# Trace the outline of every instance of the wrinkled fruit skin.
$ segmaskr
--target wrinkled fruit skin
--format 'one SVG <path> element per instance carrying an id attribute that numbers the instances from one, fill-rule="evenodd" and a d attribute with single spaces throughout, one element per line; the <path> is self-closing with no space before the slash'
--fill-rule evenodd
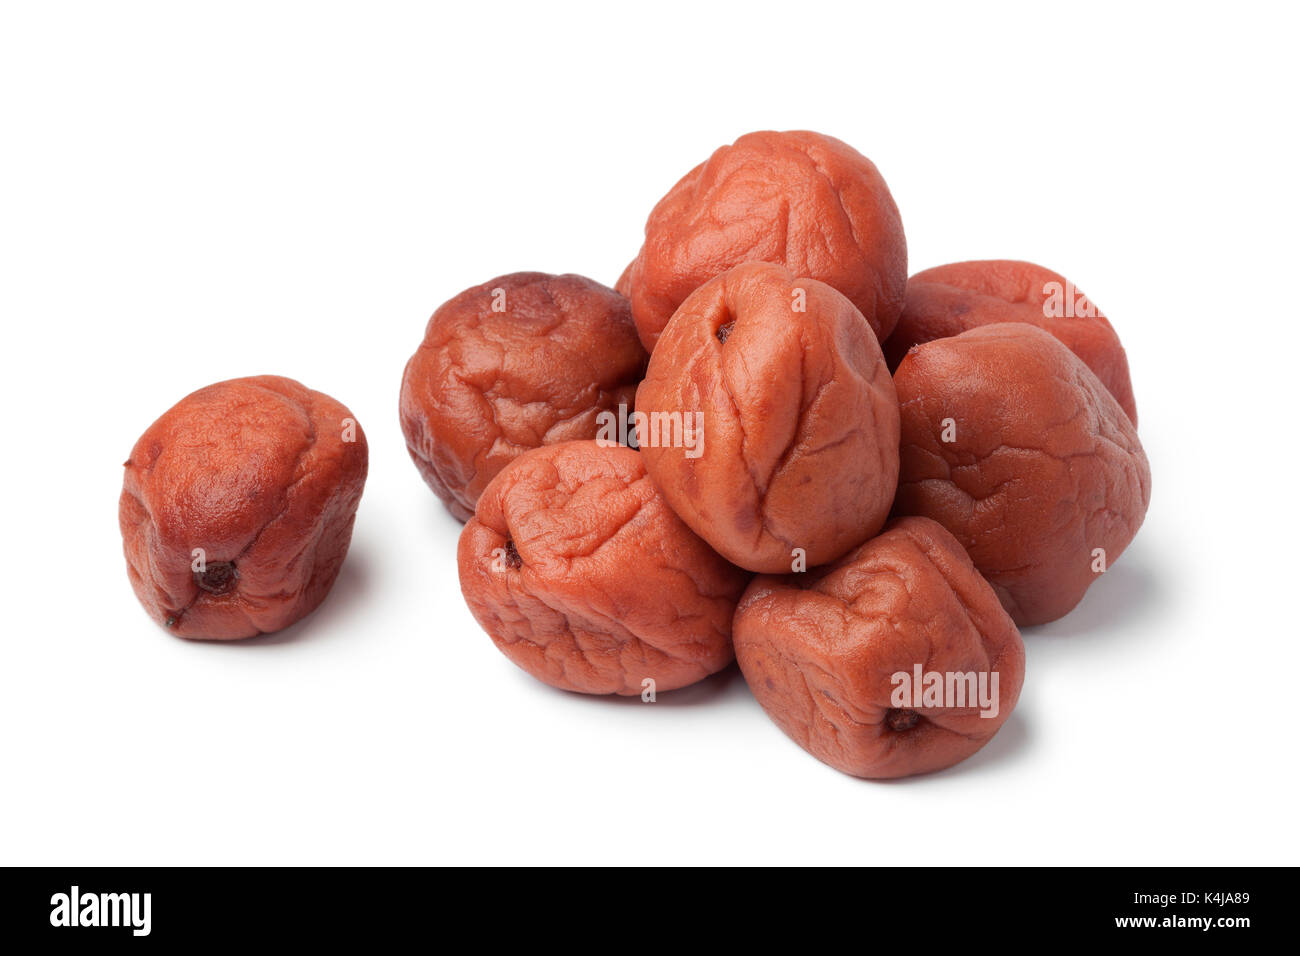
<path id="1" fill-rule="evenodd" d="M 1132 422 L 1137 425 L 1137 413 L 1125 350 L 1107 318 L 1059 274 L 1029 262 L 1005 260 L 983 260 L 948 264 L 917 273 L 908 281 L 904 306 L 897 326 L 883 348 L 890 368 L 895 370 L 911 347 L 988 324 L 1014 322 L 1030 324 L 1049 332 L 1079 357 L 1110 390 Z"/>
<path id="2" fill-rule="evenodd" d="M 327 595 L 346 557 L 367 472 L 368 452 L 365 436 L 347 408 L 330 397 L 283 377 L 261 376 L 220 382 L 190 394 L 155 421 L 136 443 L 126 464 L 119 515 L 129 576 L 137 597 L 154 619 L 180 637 L 215 640 L 240 639 L 283 629 L 313 611 Z M 196 571 L 194 549 L 203 549 L 203 572 Z"/>
<path id="3" fill-rule="evenodd" d="M 637 396 L 637 417 L 681 413 L 691 422 L 700 413 L 702 447 L 694 457 L 687 441 L 674 448 L 661 436 L 658 444 L 638 436 L 648 470 L 675 512 L 729 561 L 755 572 L 782 573 L 793 570 L 794 549 L 804 549 L 808 566 L 835 560 L 876 532 L 888 517 L 897 484 L 899 420 L 894 386 L 875 337 L 855 306 L 831 287 L 812 279 L 794 277 L 782 266 L 751 262 L 723 274 L 690 295 L 664 331 Z M 806 312 L 794 312 L 797 290 L 803 290 Z"/>
<path id="4" fill-rule="evenodd" d="M 651 351 L 671 316 L 690 293 L 728 268 L 750 261 L 779 263 L 797 275 L 819 279 L 841 292 L 863 313 L 881 342 L 892 331 L 902 306 L 907 275 L 906 242 L 897 206 L 874 164 L 843 142 L 815 132 L 753 132 L 720 149 L 681 179 L 655 207 L 646 225 L 644 245 L 625 278 L 642 343 Z"/>
<path id="5" fill-rule="evenodd" d="M 1053 621 L 1073 609 L 1096 577 L 1094 549 L 1104 549 L 1105 567 L 1112 565 L 1135 535 L 1144 518 L 1150 495 L 1150 467 L 1133 425 L 1109 391 L 1077 356 L 1050 334 L 1027 324 L 996 324 L 912 348 L 895 374 L 902 419 L 901 473 L 894 513 L 923 515 L 937 520 L 963 544 L 1018 625 L 1025 626 Z M 956 440 L 944 442 L 945 430 Z"/>
<path id="6" fill-rule="evenodd" d="M 765 711 L 789 737 L 818 759 L 846 773 L 863 778 L 892 778 L 939 770 L 965 759 L 989 741 L 1013 711 L 1023 682 L 1025 661 L 1021 635 L 957 541 L 934 521 L 913 517 L 895 521 L 882 533 L 835 564 L 804 574 L 756 577 L 742 597 L 733 626 L 737 660 L 752 691 Z M 917 664 L 925 672 L 976 674 L 976 694 L 958 708 L 956 698 L 938 702 L 950 706 L 895 708 L 896 673 L 912 675 Z M 986 705 L 981 707 L 977 680 L 985 673 Z"/>
<path id="7" fill-rule="evenodd" d="M 537 679 L 561 689 L 591 694 L 640 695 L 648 678 L 656 692 L 684 687 L 726 667 L 733 658 L 730 621 L 749 576 L 725 562 L 678 519 L 647 477 L 641 457 L 635 450 L 589 440 L 545 446 L 521 456 L 501 471 L 481 496 L 476 515 L 463 528 L 457 556 L 462 592 L 477 621 L 508 658 Z"/>
<path id="8" fill-rule="evenodd" d="M 601 413 L 620 414 L 620 405 L 630 409 L 648 357 L 639 342 L 626 299 L 614 291 L 581 276 L 519 273 L 497 278 L 462 293 L 440 307 L 428 322 L 423 343 L 407 364 L 401 388 L 400 417 L 409 452 L 423 478 L 459 520 L 468 520 L 484 487 L 507 464 L 524 452 L 545 444 L 597 437 Z"/>

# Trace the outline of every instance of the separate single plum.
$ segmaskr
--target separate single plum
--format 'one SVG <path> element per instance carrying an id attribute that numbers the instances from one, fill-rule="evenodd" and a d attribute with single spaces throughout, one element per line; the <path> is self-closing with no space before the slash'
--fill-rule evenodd
<path id="1" fill-rule="evenodd" d="M 135 593 L 152 617 L 180 637 L 217 640 L 237 639 L 280 630 L 310 613 L 323 601 L 344 562 L 367 472 L 368 454 L 365 436 L 347 408 L 330 397 L 283 377 L 261 376 L 220 382 L 190 394 L 153 423 L 136 443 L 127 462 L 118 511 L 129 575 Z"/>

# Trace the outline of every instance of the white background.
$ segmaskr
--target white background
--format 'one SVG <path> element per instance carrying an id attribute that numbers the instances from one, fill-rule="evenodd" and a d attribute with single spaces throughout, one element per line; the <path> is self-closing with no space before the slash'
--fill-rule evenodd
<path id="1" fill-rule="evenodd" d="M 8 4 L 0 20 L 0 305 L 3 317 L 3 649 L 0 661 L 0 862 L 54 864 L 427 863 L 1296 863 L 1296 708 L 1300 636 L 1296 621 L 1296 83 L 1292 14 L 1236 3 L 1214 17 L 1182 5 L 1088 4 L 1067 15 L 1037 3 L 1014 7 L 779 4 L 487 8 L 478 4 L 225 4 Z M 646 214 L 664 191 L 715 147 L 757 128 L 811 128 L 844 138 L 878 163 L 903 213 L 913 270 L 971 257 L 1029 258 L 1065 273 L 1109 314 L 1128 348 L 1153 481 L 1152 507 L 1138 539 L 1065 620 L 1026 632 L 1028 672 L 1019 709 L 984 752 L 942 774 L 890 783 L 858 782 L 816 762 L 769 723 L 735 670 L 651 704 L 565 695 L 531 680 L 497 652 L 461 603 L 454 560 L 459 525 L 445 513 L 409 463 L 396 416 L 400 374 L 435 306 L 463 288 L 513 270 L 576 271 L 611 284 L 637 249 Z M 182 642 L 150 623 L 129 588 L 116 520 L 122 461 L 147 424 L 188 392 L 219 379 L 262 373 L 288 374 L 349 404 L 370 437 L 371 468 L 350 557 L 332 594 L 318 613 L 279 635 L 228 645 Z"/>

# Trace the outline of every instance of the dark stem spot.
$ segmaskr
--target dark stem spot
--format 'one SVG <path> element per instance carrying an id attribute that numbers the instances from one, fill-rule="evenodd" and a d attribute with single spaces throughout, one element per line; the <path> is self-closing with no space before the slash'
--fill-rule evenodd
<path id="1" fill-rule="evenodd" d="M 507 539 L 505 546 L 505 554 L 507 566 L 512 569 L 519 569 L 522 565 L 522 560 L 516 549 L 512 539 Z"/>
<path id="2" fill-rule="evenodd" d="M 734 327 L 734 320 L 729 322 L 728 322 L 718 328 L 715 334 L 719 341 L 722 343 L 726 342 Z"/>
<path id="3" fill-rule="evenodd" d="M 226 594 L 233 589 L 238 579 L 238 575 L 234 562 L 213 562 L 208 564 L 203 572 L 195 572 L 195 580 L 198 587 L 206 592 L 216 595 Z"/>
<path id="4" fill-rule="evenodd" d="M 894 708 L 887 712 L 885 720 L 889 728 L 894 731 L 904 731 L 912 728 L 919 722 L 920 716 L 916 711 L 909 709 L 900 709 Z"/>

